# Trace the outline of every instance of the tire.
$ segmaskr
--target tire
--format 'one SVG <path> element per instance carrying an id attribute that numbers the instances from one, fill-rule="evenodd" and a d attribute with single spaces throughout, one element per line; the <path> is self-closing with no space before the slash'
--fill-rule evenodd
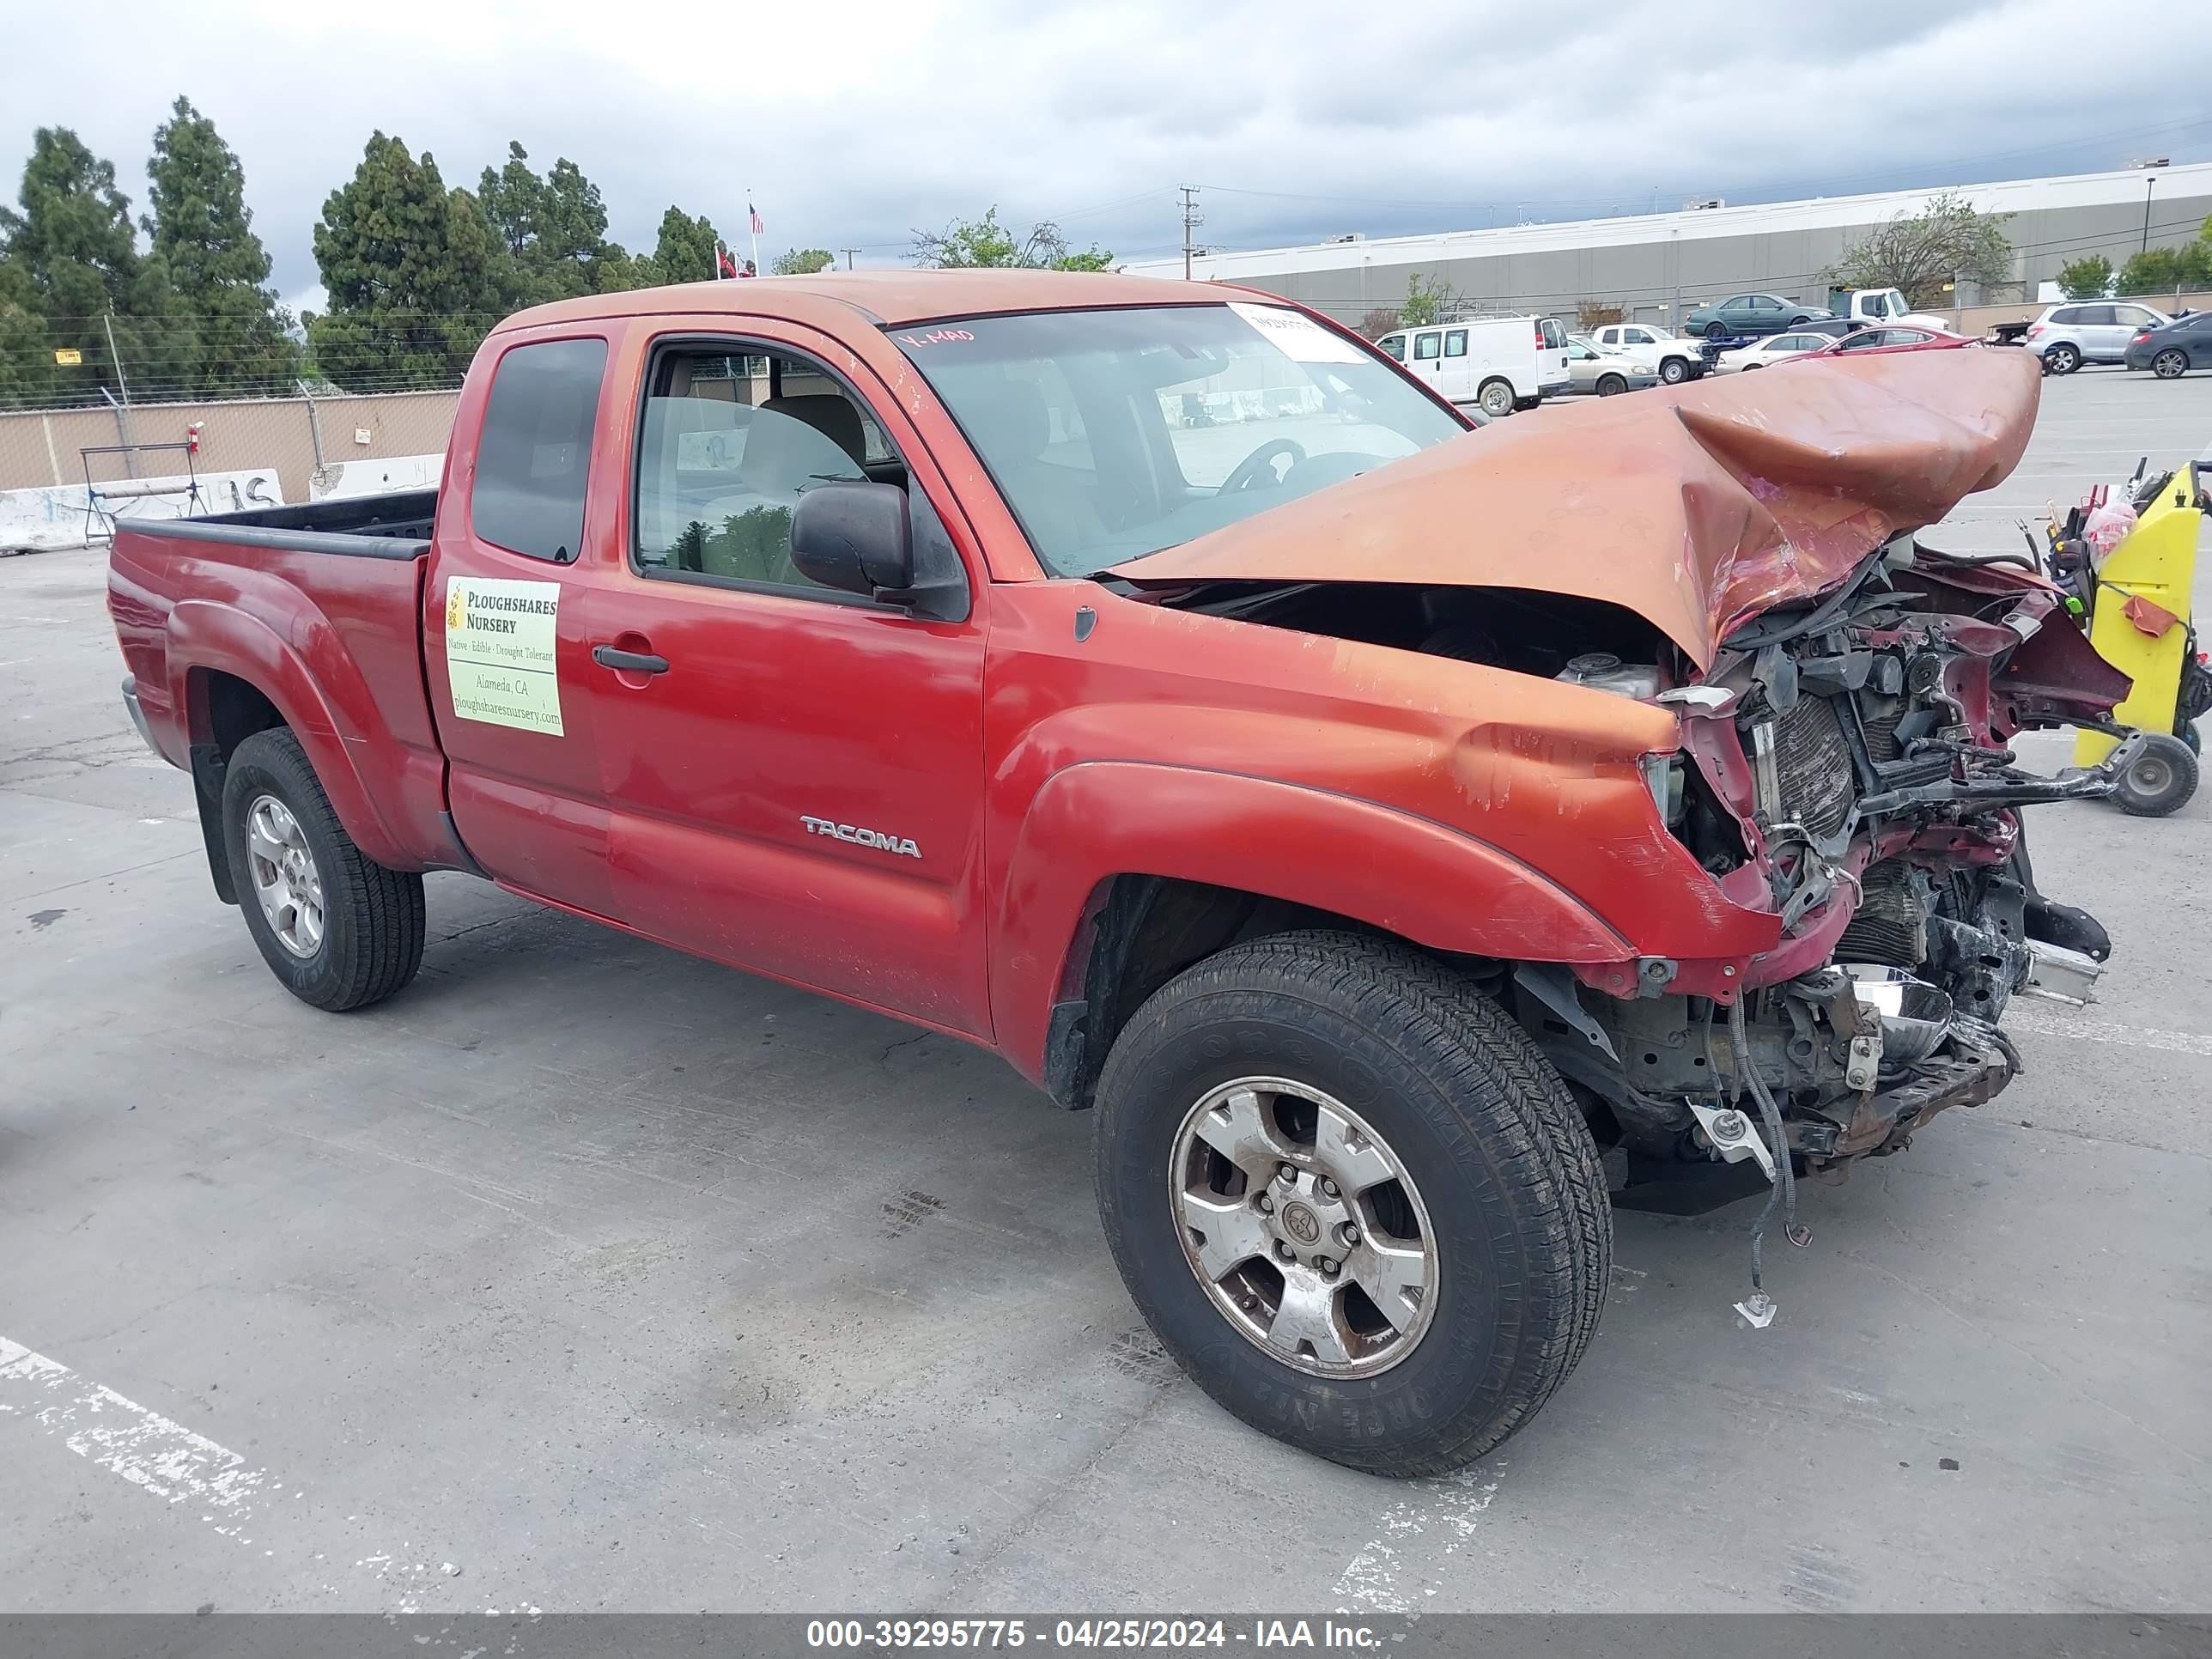
<path id="1" fill-rule="evenodd" d="M 2046 349 L 2042 357 L 2044 369 L 2046 374 L 2063 376 L 2073 374 L 2081 366 L 2081 356 L 2078 347 L 2069 342 L 2058 342 Z"/>
<path id="2" fill-rule="evenodd" d="M 1660 368 L 1660 378 L 1663 383 L 1670 386 L 1681 384 L 1689 378 L 1689 367 L 1685 361 L 1678 357 L 1670 357 L 1663 361 Z"/>
<path id="3" fill-rule="evenodd" d="M 1484 383 L 1479 389 L 1477 402 L 1483 412 L 1492 419 L 1503 418 L 1513 413 L 1516 406 L 1516 393 L 1509 381 L 1494 379 Z"/>
<path id="4" fill-rule="evenodd" d="M 1347 933 L 1305 932 L 1233 945 L 1172 981 L 1140 1007 L 1116 1039 L 1098 1085 L 1097 1188 L 1107 1240 L 1132 1297 L 1169 1353 L 1219 1405 L 1255 1429 L 1330 1460 L 1381 1475 L 1411 1476 L 1452 1469 L 1488 1452 L 1533 1417 L 1576 1365 L 1595 1332 L 1609 1277 L 1612 1235 L 1606 1178 L 1589 1134 L 1564 1084 L 1518 1024 L 1444 963 L 1395 942 Z M 1268 1256 L 1255 1253 L 1218 1284 L 1196 1265 L 1206 1242 L 1171 1182 L 1195 1167 L 1176 1158 L 1216 1096 L 1235 1103 L 1248 1078 L 1313 1091 L 1368 1121 L 1383 1158 L 1402 1168 L 1434 1256 L 1433 1291 L 1413 1304 L 1401 1352 L 1366 1375 L 1314 1376 L 1306 1344 L 1297 1362 L 1234 1320 L 1221 1296 L 1247 1272 L 1273 1273 L 1285 1306 L 1290 1281 Z M 1223 1215 L 1256 1228 L 1237 1194 L 1265 1210 L 1264 1197 L 1222 1159 L 1231 1194 Z M 1349 1322 L 1366 1237 L 1352 1241 L 1334 1308 Z M 1278 1251 L 1301 1223 L 1288 1199 L 1270 1212 Z M 1367 1210 L 1367 1231 L 1407 1236 Z M 1262 1095 L 1278 1113 L 1297 1093 Z M 1316 1132 L 1306 1158 L 1326 1167 Z"/>
<path id="5" fill-rule="evenodd" d="M 1784 331 L 1800 329 L 1811 321 L 1809 315 L 1799 314 L 1792 318 L 1785 325 Z"/>
<path id="6" fill-rule="evenodd" d="M 2199 768 L 2197 756 L 2182 738 L 2156 732 L 2147 738 L 2142 750 L 2124 775 L 2112 799 L 2123 811 L 2136 817 L 2157 817 L 2171 815 L 2192 797 L 2198 781 Z"/>
<path id="7" fill-rule="evenodd" d="M 2188 366 L 2187 354 L 2179 349 L 2168 349 L 2160 352 L 2153 360 L 2151 366 L 2154 374 L 2158 379 L 2179 379 L 2186 373 Z"/>
<path id="8" fill-rule="evenodd" d="M 292 994 L 317 1008 L 339 1012 L 368 1006 L 396 994 L 414 978 L 421 963 L 427 928 L 422 876 L 388 870 L 364 855 L 341 825 L 298 740 L 283 727 L 254 734 L 240 744 L 229 759 L 222 790 L 222 825 L 233 882 L 249 930 L 272 973 Z M 319 928 L 295 923 L 283 936 L 260 897 L 268 876 L 280 890 L 284 872 L 272 860 L 260 858 L 248 845 L 256 826 L 286 826 L 295 827 L 306 873 L 319 902 Z"/>
<path id="9" fill-rule="evenodd" d="M 1710 339 L 1717 340 L 1727 337 L 1728 331 L 1724 323 L 1719 318 L 1708 322 L 1705 331 L 1705 337 Z"/>
<path id="10" fill-rule="evenodd" d="M 1624 377 L 1617 374 L 1609 374 L 1598 379 L 1595 388 L 1596 395 L 1601 398 L 1617 395 L 1627 390 L 1627 383 Z"/>

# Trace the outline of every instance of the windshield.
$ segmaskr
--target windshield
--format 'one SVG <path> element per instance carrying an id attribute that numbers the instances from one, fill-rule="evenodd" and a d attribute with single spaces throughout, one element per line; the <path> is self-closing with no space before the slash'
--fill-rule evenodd
<path id="1" fill-rule="evenodd" d="M 1464 432 L 1466 426 L 1367 350 L 1286 307 L 1225 304 L 1001 315 L 887 331 L 946 404 L 997 483 L 1044 565 L 1058 576 L 1085 575 L 1180 544 Z"/>

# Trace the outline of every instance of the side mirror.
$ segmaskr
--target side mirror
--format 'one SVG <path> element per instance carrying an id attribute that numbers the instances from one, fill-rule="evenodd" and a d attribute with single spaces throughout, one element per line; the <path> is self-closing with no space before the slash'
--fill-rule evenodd
<path id="1" fill-rule="evenodd" d="M 793 513 L 790 532 L 791 556 L 795 568 L 809 579 L 827 586 L 896 603 L 913 585 L 914 564 L 907 495 L 895 486 L 878 483 L 842 482 L 821 484 L 801 495 Z"/>

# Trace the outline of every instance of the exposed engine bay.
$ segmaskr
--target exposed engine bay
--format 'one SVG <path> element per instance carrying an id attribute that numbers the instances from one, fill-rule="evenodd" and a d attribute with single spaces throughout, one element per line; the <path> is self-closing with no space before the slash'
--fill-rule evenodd
<path id="1" fill-rule="evenodd" d="M 2114 764 L 2039 776 L 2021 767 L 2009 745 L 2021 730 L 2071 723 L 2102 727 L 2128 682 L 2097 659 L 2070 625 L 2042 629 L 2062 597 L 2021 561 L 1953 559 L 1899 535 L 1869 556 L 1835 588 L 1760 614 L 1728 636 L 1705 672 L 1635 612 L 1598 600 L 1518 590 L 1358 584 L 1203 583 L 1162 596 L 1163 602 L 1249 621 L 1486 663 L 1672 708 L 1681 725 L 1681 751 L 1650 758 L 1647 782 L 1671 833 L 1732 901 L 1778 915 L 1782 938 L 1726 990 L 1706 994 L 1674 982 L 1675 963 L 1646 959 L 1629 994 L 1603 994 L 1565 965 L 1499 964 L 1495 987 L 1567 1078 L 1623 1183 L 1665 1176 L 1668 1168 L 1742 1162 L 1784 1188 L 1797 1171 L 1839 1178 L 1855 1158 L 1897 1152 L 1938 1111 L 1990 1100 L 2021 1068 L 1999 1024 L 2009 999 L 2029 990 L 2086 1001 L 2112 944 L 2095 919 L 2040 893 L 2027 853 L 2021 808 L 2112 793 Z"/>

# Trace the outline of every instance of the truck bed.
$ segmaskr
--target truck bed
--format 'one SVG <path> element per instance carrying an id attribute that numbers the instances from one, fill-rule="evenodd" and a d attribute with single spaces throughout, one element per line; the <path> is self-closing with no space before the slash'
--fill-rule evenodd
<path id="1" fill-rule="evenodd" d="M 444 760 L 434 724 L 422 666 L 423 582 L 436 495 L 422 491 L 161 522 L 118 524 L 111 553 L 109 602 L 130 676 L 125 695 L 149 741 L 167 759 L 193 772 L 204 797 L 220 780 L 209 775 L 210 757 L 246 732 L 282 720 L 301 738 L 345 828 L 372 858 L 398 870 L 466 863 L 445 811 Z"/>

